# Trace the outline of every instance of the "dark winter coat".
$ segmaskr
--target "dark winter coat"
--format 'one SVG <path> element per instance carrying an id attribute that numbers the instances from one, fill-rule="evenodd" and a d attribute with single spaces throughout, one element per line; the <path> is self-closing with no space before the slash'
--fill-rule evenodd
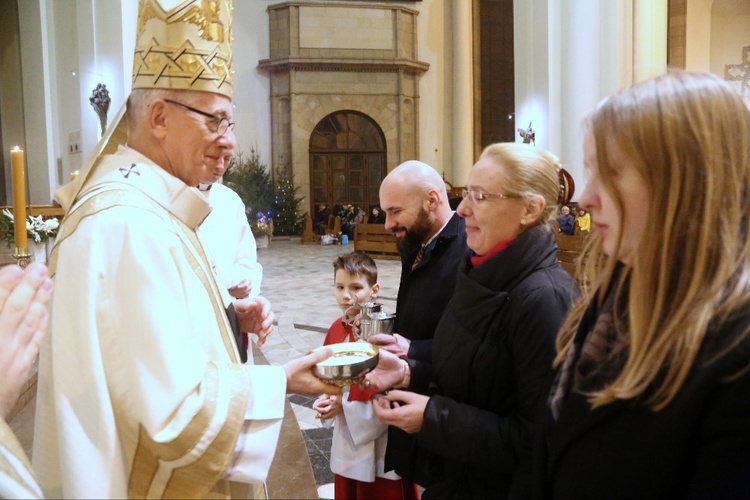
<path id="1" fill-rule="evenodd" d="M 533 423 L 541 401 L 547 396 L 551 380 L 555 336 L 572 302 L 578 293 L 575 283 L 557 262 L 557 248 L 553 232 L 545 225 L 523 232 L 508 247 L 473 269 L 466 260 L 459 274 L 455 293 L 438 326 L 433 345 L 432 365 L 414 365 L 410 389 L 431 396 L 425 411 L 422 429 L 417 435 L 416 478 L 426 489 L 423 498 L 495 498 L 507 496 L 520 459 L 530 455 Z"/>
<path id="2" fill-rule="evenodd" d="M 747 339 L 713 362 L 707 362 L 750 327 L 750 313 L 746 312 L 742 317 L 713 328 L 706 337 L 712 339 L 713 346 L 704 345 L 696 363 L 678 394 L 664 409 L 656 412 L 633 400 L 621 400 L 592 410 L 584 394 L 572 389 L 561 405 L 557 422 L 553 421 L 547 405 L 535 440 L 534 475 L 531 483 L 533 498 L 750 498 L 750 343 Z M 584 316 L 574 342 L 577 354 L 596 321 L 596 309 L 593 303 Z"/>

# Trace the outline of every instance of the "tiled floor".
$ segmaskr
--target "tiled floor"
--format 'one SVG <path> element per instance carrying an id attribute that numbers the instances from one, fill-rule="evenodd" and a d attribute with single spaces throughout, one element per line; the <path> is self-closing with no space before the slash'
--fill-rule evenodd
<path id="1" fill-rule="evenodd" d="M 342 315 L 334 299 L 332 262 L 337 255 L 353 251 L 353 245 L 343 246 L 302 245 L 297 241 L 284 241 L 274 240 L 268 248 L 258 250 L 258 259 L 265 269 L 261 294 L 272 302 L 278 325 L 261 350 L 271 364 L 280 364 L 303 355 L 313 348 L 321 346 L 330 324 Z M 289 399 L 305 438 L 320 498 L 333 499 L 333 475 L 330 469 L 330 452 L 332 431 L 321 427 L 311 407 L 315 398 L 292 395 Z M 394 313 L 400 275 L 400 261 L 376 260 L 378 268 L 378 281 L 381 287 L 377 301 L 382 303 L 387 311 Z"/>

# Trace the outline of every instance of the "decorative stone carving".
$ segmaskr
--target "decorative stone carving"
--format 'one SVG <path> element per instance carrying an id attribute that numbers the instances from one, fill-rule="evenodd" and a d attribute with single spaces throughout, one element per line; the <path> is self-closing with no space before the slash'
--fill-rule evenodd
<path id="1" fill-rule="evenodd" d="M 111 100 L 106 85 L 99 83 L 92 92 L 92 95 L 89 100 L 97 115 L 99 117 L 102 137 L 104 135 L 107 125 L 107 114 Z"/>
<path id="2" fill-rule="evenodd" d="M 750 46 L 744 46 L 742 53 L 742 63 L 735 65 L 725 65 L 725 79 L 730 82 L 735 81 L 740 82 L 741 86 L 740 92 L 746 104 L 750 107 Z"/>

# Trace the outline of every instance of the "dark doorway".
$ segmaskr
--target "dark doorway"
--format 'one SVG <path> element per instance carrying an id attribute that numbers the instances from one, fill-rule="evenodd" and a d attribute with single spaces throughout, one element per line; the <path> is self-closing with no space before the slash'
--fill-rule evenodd
<path id="1" fill-rule="evenodd" d="M 513 15 L 513 0 L 479 0 L 479 29 L 480 93 L 481 97 L 480 112 L 480 121 L 481 127 L 479 151 L 490 144 L 498 142 L 514 142 L 516 137 L 515 123 L 514 46 Z M 521 60 L 520 64 L 531 64 Z M 528 125 L 523 123 L 524 128 Z"/>
<path id="2" fill-rule="evenodd" d="M 384 136 L 379 126 L 367 115 L 354 111 L 347 110 L 330 114 L 320 121 L 312 132 L 310 142 L 310 189 L 311 213 L 315 213 L 315 207 L 321 204 L 331 206 L 349 203 L 368 212 L 370 207 L 378 205 L 380 183 L 386 174 L 386 148 Z"/>

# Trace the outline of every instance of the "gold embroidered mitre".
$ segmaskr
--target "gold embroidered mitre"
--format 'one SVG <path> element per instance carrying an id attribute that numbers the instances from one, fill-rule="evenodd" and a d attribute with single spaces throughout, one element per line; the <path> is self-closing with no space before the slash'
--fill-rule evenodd
<path id="1" fill-rule="evenodd" d="M 139 0 L 139 7 L 133 73 L 133 89 L 144 88 L 158 88 L 207 91 L 225 95 L 231 99 L 233 88 L 231 15 L 232 11 L 231 0 Z"/>
<path id="2" fill-rule="evenodd" d="M 233 8 L 230 0 L 139 0 L 139 5 L 133 71 L 133 89 L 152 89 L 157 88 L 214 92 L 232 98 L 233 85 L 231 20 Z M 127 124 L 125 118 L 125 105 L 123 105 L 92 152 L 88 157 L 75 180 L 59 189 L 55 194 L 55 198 L 67 212 L 71 207 L 102 156 L 114 153 L 118 147 L 127 142 Z"/>

